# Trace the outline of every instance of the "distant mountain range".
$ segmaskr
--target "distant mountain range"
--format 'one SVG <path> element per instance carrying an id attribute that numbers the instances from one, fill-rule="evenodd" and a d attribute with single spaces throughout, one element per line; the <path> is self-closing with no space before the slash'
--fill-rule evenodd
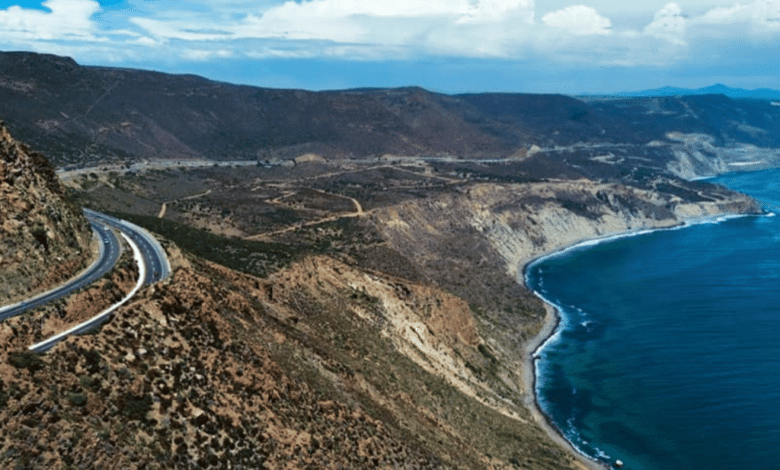
<path id="1" fill-rule="evenodd" d="M 529 175 L 548 177 L 572 172 L 592 178 L 620 177 L 627 169 L 609 162 L 623 158 L 641 158 L 642 165 L 662 169 L 678 159 L 672 144 L 707 135 L 706 152 L 715 147 L 733 149 L 743 145 L 766 149 L 780 148 L 780 107 L 772 104 L 780 99 L 780 91 L 738 90 L 719 85 L 697 90 L 670 88 L 634 93 L 643 96 L 577 97 L 550 94 L 486 93 L 447 95 L 416 87 L 389 89 L 364 89 L 316 92 L 233 85 L 190 75 L 174 75 L 138 70 L 81 66 L 71 58 L 29 53 L 0 53 L 0 117 L 17 137 L 60 167 L 136 161 L 145 159 L 288 160 L 314 153 L 330 160 L 353 159 L 389 155 L 475 159 L 526 158 L 535 165 Z M 770 95 L 777 97 L 763 100 L 739 99 L 748 93 Z"/>
<path id="2" fill-rule="evenodd" d="M 716 84 L 711 86 L 695 89 L 691 89 L 667 86 L 654 89 L 619 93 L 615 96 L 636 97 L 663 96 L 677 96 L 698 95 L 721 94 L 733 98 L 772 99 L 780 99 L 780 90 L 764 88 L 754 89 L 733 88 L 722 84 Z"/>

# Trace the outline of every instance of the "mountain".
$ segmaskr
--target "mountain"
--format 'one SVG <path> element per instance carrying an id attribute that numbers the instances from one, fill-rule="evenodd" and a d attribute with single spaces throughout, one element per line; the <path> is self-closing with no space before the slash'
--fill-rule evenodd
<path id="1" fill-rule="evenodd" d="M 555 443 L 520 402 L 518 373 L 499 363 L 503 351 L 486 342 L 469 303 L 417 275 L 412 279 L 386 273 L 389 265 L 411 264 L 404 256 L 384 246 L 389 263 L 370 270 L 337 257 L 335 248 L 326 254 L 307 253 L 266 273 L 262 278 L 244 274 L 184 252 L 169 240 L 162 240 L 172 262 L 173 276 L 165 282 L 146 287 L 98 330 L 63 341 L 43 356 L 29 352 L 26 347 L 51 334 L 53 325 L 67 324 L 94 307 L 95 299 L 82 294 L 17 317 L 6 319 L 0 327 L 0 420 L 4 437 L 0 443 L 4 466 L 11 468 L 309 468 L 512 469 L 521 464 L 534 469 L 579 468 L 574 458 Z M 76 207 L 62 198 L 62 187 L 52 167 L 41 156 L 28 151 L 0 128 L 0 202 L 3 208 L 3 287 L 24 287 L 31 267 L 48 274 L 62 272 L 51 268 L 60 260 L 66 267 L 82 243 L 89 240 L 87 226 Z M 379 248 L 378 232 L 362 223 L 344 227 L 359 244 Z M 127 271 L 108 282 L 133 284 Z M 266 244 L 267 251 L 280 253 L 283 244 Z M 25 271 L 12 263 L 30 257 Z M 508 277 L 503 282 L 518 291 L 521 287 Z M 532 314 L 539 316 L 538 300 L 533 301 Z"/>
<path id="2" fill-rule="evenodd" d="M 29 53 L 0 53 L 0 109 L 12 131 L 35 149 L 46 153 L 58 167 L 126 163 L 142 159 L 289 160 L 312 153 L 333 160 L 374 158 L 386 155 L 480 159 L 507 158 L 521 160 L 532 154 L 538 164 L 550 168 L 560 164 L 560 149 L 570 151 L 575 168 L 586 168 L 588 177 L 610 177 L 615 169 L 603 164 L 593 166 L 593 159 L 604 157 L 605 145 L 618 158 L 637 156 L 655 167 L 691 177 L 689 159 L 697 171 L 703 172 L 692 146 L 684 143 L 706 135 L 708 146 L 695 148 L 699 152 L 715 152 L 723 166 L 745 154 L 731 150 L 744 145 L 765 149 L 780 147 L 780 108 L 767 101 L 730 98 L 722 94 L 611 98 L 495 93 L 444 95 L 419 88 L 371 89 L 315 92 L 230 85 L 190 75 L 172 75 L 136 70 L 81 66 L 69 58 Z M 708 174 L 722 170 L 712 166 Z"/>
<path id="3" fill-rule="evenodd" d="M 752 89 L 735 88 L 720 84 L 716 84 L 711 86 L 695 89 L 690 89 L 666 86 L 661 88 L 631 92 L 625 92 L 616 94 L 616 96 L 641 96 L 645 97 L 664 96 L 679 96 L 698 95 L 721 94 L 733 98 L 761 99 L 768 100 L 775 100 L 780 99 L 780 90 L 764 88 Z"/>
<path id="4" fill-rule="evenodd" d="M 0 324 L 0 419 L 3 429 L 0 451 L 5 466 L 21 468 L 344 468 L 571 469 L 596 468 L 576 455 L 546 422 L 534 405 L 533 350 L 555 324 L 555 314 L 520 281 L 526 262 L 581 240 L 629 230 L 676 226 L 694 218 L 761 211 L 756 201 L 718 186 L 686 178 L 777 163 L 779 115 L 772 103 L 713 96 L 581 99 L 559 95 L 487 94 L 442 95 L 418 88 L 329 91 L 274 90 L 212 82 L 199 77 L 82 66 L 67 58 L 26 53 L 0 54 L 0 109 L 14 131 L 55 156 L 58 166 L 91 165 L 66 180 L 68 199 L 138 223 L 157 234 L 171 261 L 172 277 L 142 290 L 98 330 L 62 342 L 41 357 L 25 348 L 95 305 L 90 292 Z M 60 187 L 51 166 L 25 163 L 2 188 L 11 200 L 20 198 L 16 181 L 39 181 Z M 12 218 L 18 226 L 37 213 L 63 214 L 70 202 L 38 197 Z M 250 165 L 185 166 L 178 158 L 249 159 Z M 102 285 L 132 285 L 133 271 L 125 268 Z M 46 252 L 37 240 L 19 239 L 14 246 Z M 144 169 L 130 164 L 146 157 L 167 164 Z"/>
<path id="5" fill-rule="evenodd" d="M 64 190 L 51 165 L 42 155 L 29 150 L 27 146 L 16 141 L 7 130 L 4 123 L 0 122 L 0 225 L 2 236 L 0 247 L 0 305 L 7 305 L 20 298 L 45 290 L 74 275 L 85 266 L 93 256 L 91 243 L 92 231 L 80 209 L 64 199 Z"/>

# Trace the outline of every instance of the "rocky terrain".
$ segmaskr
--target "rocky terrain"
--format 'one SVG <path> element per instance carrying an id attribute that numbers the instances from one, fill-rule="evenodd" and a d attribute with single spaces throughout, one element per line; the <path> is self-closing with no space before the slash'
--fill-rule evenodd
<path id="1" fill-rule="evenodd" d="M 18 142 L 10 135 L 4 124 L 0 121 L 0 209 L 0 280 L 0 305 L 7 305 L 20 298 L 46 290 L 71 277 L 87 266 L 93 257 L 91 242 L 92 230 L 79 208 L 64 198 L 64 190 L 51 165 L 44 157 Z"/>
<path id="2" fill-rule="evenodd" d="M 469 307 L 461 300 L 435 288 L 362 272 L 328 258 L 312 257 L 260 280 L 181 254 L 168 244 L 174 260 L 174 277 L 164 284 L 148 288 L 98 332 L 63 342 L 43 357 L 21 351 L 39 333 L 34 318 L 14 318 L 2 325 L 0 360 L 3 465 L 12 468 L 96 468 L 113 465 L 123 468 L 415 468 L 576 468 L 570 456 L 550 442 L 520 403 L 500 400 L 471 371 L 490 367 L 495 359 L 478 332 Z"/>
<path id="3" fill-rule="evenodd" d="M 757 201 L 691 177 L 776 164 L 778 112 L 770 103 L 714 96 L 616 99 L 494 94 L 446 96 L 416 88 L 330 92 L 272 90 L 216 83 L 197 77 L 80 66 L 70 59 L 23 53 L 0 53 L 0 100 L 9 111 L 8 122 L 36 148 L 45 149 L 60 166 L 90 165 L 88 171 L 68 180 L 65 202 L 36 188 L 62 195 L 63 189 L 46 160 L 9 139 L 0 190 L 17 212 L 1 220 L 16 238 L 4 238 L 4 259 L 34 259 L 37 265 L 59 257 L 74 270 L 88 257 L 89 228 L 75 207 L 83 205 L 131 220 L 160 236 L 172 262 L 173 277 L 143 290 L 98 330 L 63 342 L 41 357 L 25 351 L 29 345 L 122 297 L 138 273 L 127 255 L 107 278 L 59 303 L 0 324 L 0 466 L 11 468 L 344 468 L 581 469 L 589 466 L 558 441 L 534 407 L 529 356 L 540 332 L 550 325 L 550 312 L 522 283 L 522 268 L 530 259 L 579 241 L 622 231 L 672 226 L 703 217 L 761 211 Z M 19 295 L 30 285 L 20 277 L 33 271 L 0 263 L 3 286 Z M 160 169 L 137 169 L 131 163 L 150 157 L 168 159 Z M 189 158 L 214 158 L 208 166 L 190 167 L 177 162 Z M 252 160 L 251 166 L 217 165 L 218 160 Z"/>

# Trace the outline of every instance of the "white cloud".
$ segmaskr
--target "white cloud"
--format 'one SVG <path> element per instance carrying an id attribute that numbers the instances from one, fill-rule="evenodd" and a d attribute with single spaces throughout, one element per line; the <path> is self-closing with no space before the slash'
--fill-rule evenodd
<path id="1" fill-rule="evenodd" d="M 456 24 L 492 22 L 500 22 L 511 18 L 527 24 L 533 24 L 534 16 L 534 4 L 533 0 L 480 0 L 475 3 L 469 5 L 465 13 L 456 20 Z"/>
<path id="2" fill-rule="evenodd" d="M 0 11 L 0 27 L 5 41 L 24 40 L 52 40 L 63 39 L 96 40 L 97 25 L 90 18 L 101 9 L 99 3 L 93 0 L 45 0 L 42 5 L 50 10 L 50 12 L 22 8 L 16 5 Z"/>
<path id="3" fill-rule="evenodd" d="M 685 59 L 694 47 L 748 37 L 746 31 L 761 32 L 750 40 L 772 39 L 780 27 L 780 0 L 746 0 L 745 4 L 730 0 L 678 0 L 653 13 L 657 5 L 613 0 L 571 5 L 568 0 L 549 0 L 536 5 L 535 0 L 207 0 L 183 0 L 175 2 L 128 0 L 127 7 L 101 8 L 96 0 L 47 0 L 42 4 L 50 11 L 32 10 L 16 6 L 0 11 L 0 46 L 52 51 L 65 47 L 86 52 L 76 54 L 79 61 L 88 61 L 97 54 L 114 57 L 133 56 L 205 61 L 227 57 L 328 58 L 381 61 L 431 57 L 499 58 L 594 64 L 641 65 L 665 65 Z M 690 19 L 683 12 L 694 12 Z"/>
<path id="4" fill-rule="evenodd" d="M 230 50 L 224 49 L 185 49 L 182 53 L 182 57 L 188 60 L 199 61 L 206 61 L 214 59 L 221 59 L 234 57 L 234 53 Z"/>
<path id="5" fill-rule="evenodd" d="M 548 26 L 558 29 L 567 31 L 577 35 L 607 35 L 611 33 L 610 29 L 612 25 L 610 20 L 600 15 L 594 8 L 583 5 L 573 5 L 557 11 L 545 14 L 542 18 L 542 22 Z"/>
<path id="6" fill-rule="evenodd" d="M 748 23 L 755 27 L 773 30 L 780 29 L 780 1 L 776 0 L 760 0 L 747 4 L 742 4 L 738 3 L 729 7 L 721 7 L 712 9 L 694 20 L 698 23 L 705 24 L 725 24 Z"/>
<path id="7" fill-rule="evenodd" d="M 655 13 L 653 21 L 644 28 L 643 33 L 648 36 L 663 39 L 675 45 L 685 45 L 686 19 L 683 15 L 681 7 L 676 3 L 668 3 L 664 8 Z"/>
<path id="8" fill-rule="evenodd" d="M 453 25 L 462 25 L 476 23 L 497 23 L 511 20 L 529 24 L 533 22 L 534 7 L 533 0 L 435 0 L 423 2 L 416 0 L 313 0 L 306 2 L 288 1 L 280 6 L 269 9 L 259 16 L 249 15 L 235 30 L 236 36 L 242 38 L 256 38 L 279 37 L 295 39 L 329 40 L 339 42 L 367 42 L 377 44 L 398 44 L 404 42 L 402 38 L 421 38 L 427 32 L 448 28 Z M 389 31 L 381 25 L 393 24 L 393 30 Z"/>

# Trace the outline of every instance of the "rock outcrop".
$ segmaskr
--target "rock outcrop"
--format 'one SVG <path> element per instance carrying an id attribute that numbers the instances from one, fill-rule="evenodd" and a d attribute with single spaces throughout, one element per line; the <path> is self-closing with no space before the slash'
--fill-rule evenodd
<path id="1" fill-rule="evenodd" d="M 416 260 L 422 272 L 446 290 L 465 299 L 472 304 L 479 331 L 485 331 L 486 345 L 498 359 L 490 376 L 483 377 L 493 391 L 507 397 L 527 396 L 521 372 L 524 368 L 523 353 L 529 340 L 537 334 L 547 317 L 541 301 L 521 286 L 523 269 L 528 262 L 540 256 L 582 241 L 629 231 L 676 226 L 694 220 L 726 214 L 760 213 L 761 208 L 753 198 L 713 185 L 659 177 L 644 188 L 589 180 L 555 181 L 521 184 L 479 184 L 464 186 L 460 192 L 443 193 L 434 197 L 422 198 L 375 210 L 372 214 L 375 226 L 394 249 L 408 258 Z"/>
<path id="2" fill-rule="evenodd" d="M 0 122 L 0 304 L 4 305 L 51 287 L 72 276 L 85 267 L 92 257 L 90 244 L 92 233 L 90 226 L 79 209 L 64 199 L 64 191 L 51 164 L 41 155 L 30 151 L 26 146 L 15 141 Z"/>

